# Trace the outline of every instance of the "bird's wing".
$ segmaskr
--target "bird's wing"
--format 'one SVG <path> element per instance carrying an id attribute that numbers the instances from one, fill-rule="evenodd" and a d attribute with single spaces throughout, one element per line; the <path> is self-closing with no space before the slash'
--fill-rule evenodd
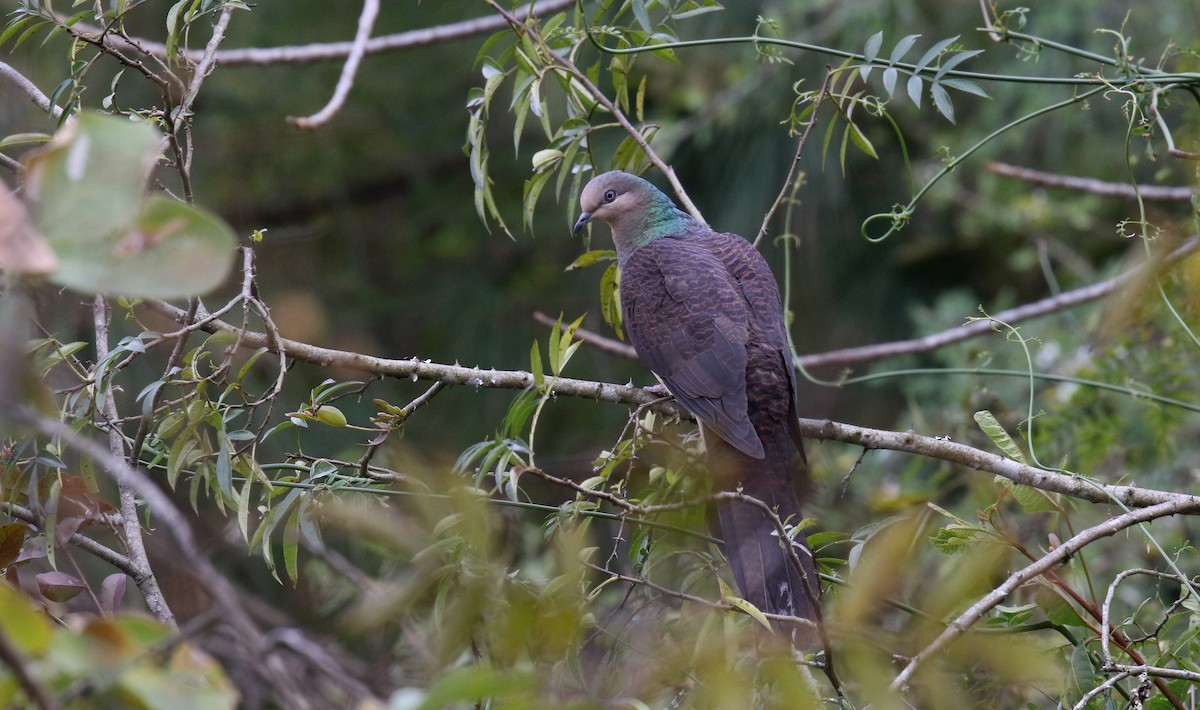
<path id="1" fill-rule="evenodd" d="M 746 382 L 747 350 L 752 316 L 736 280 L 717 256 L 693 239 L 663 238 L 637 249 L 622 265 L 621 294 L 624 323 L 639 357 L 656 373 L 682 406 L 727 442 L 750 457 L 763 458 L 764 448 L 748 417 Z"/>

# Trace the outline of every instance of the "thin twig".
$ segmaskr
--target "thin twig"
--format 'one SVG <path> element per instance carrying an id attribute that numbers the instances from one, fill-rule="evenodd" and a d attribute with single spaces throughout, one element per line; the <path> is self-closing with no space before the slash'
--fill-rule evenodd
<path id="1" fill-rule="evenodd" d="M 194 103 L 204 82 L 215 67 L 215 57 L 233 13 L 233 7 L 225 7 L 214 25 L 212 34 L 203 54 L 192 75 L 188 90 L 176 115 L 181 116 L 190 116 L 190 108 Z M 193 146 L 189 136 L 181 173 L 185 176 L 183 181 L 185 197 L 189 202 L 192 198 L 190 177 L 193 154 Z"/>
<path id="2" fill-rule="evenodd" d="M 301 129 L 313 130 L 327 123 L 343 106 L 352 86 L 360 63 L 379 11 L 379 0 L 364 0 L 351 50 L 344 64 L 333 94 L 328 103 L 316 113 L 306 117 L 289 117 L 289 122 Z"/>
<path id="3" fill-rule="evenodd" d="M 1164 201 L 1191 201 L 1195 191 L 1192 187 L 1184 186 L 1132 185 L 1127 183 L 1111 182 L 1096 179 L 1051 173 L 993 161 L 986 164 L 986 169 L 995 174 L 1049 187 L 1055 187 L 1079 191 L 1097 195 L 1136 199 Z"/>
<path id="4" fill-rule="evenodd" d="M 833 69 L 828 69 L 817 95 L 810 118 L 798 141 L 796 150 L 786 178 L 776 198 L 766 213 L 757 236 L 753 241 L 754 247 L 758 247 L 767 234 L 770 221 L 779 207 L 792 189 L 799 172 L 799 166 L 808 137 L 817 123 L 818 113 L 827 94 L 828 88 L 834 74 Z"/>
<path id="5" fill-rule="evenodd" d="M 1200 498 L 1187 502 L 1172 500 L 1128 512 L 1080 532 L 1035 562 L 1010 575 L 1006 580 L 952 621 L 942 633 L 911 659 L 891 683 L 890 688 L 894 691 L 905 690 L 919 667 L 932 656 L 940 651 L 966 632 L 990 610 L 1002 602 L 1015 589 L 1064 561 L 1094 541 L 1114 534 L 1134 525 L 1177 514 L 1188 514 L 1200 511 Z"/>
<path id="6" fill-rule="evenodd" d="M 646 140 L 645 136 L 634 126 L 616 104 L 590 80 L 586 72 L 579 69 L 566 55 L 553 52 L 546 52 L 545 60 L 556 64 L 571 75 L 618 123 L 638 146 L 656 168 L 665 175 L 681 205 L 688 213 L 701 222 L 705 222 L 701 213 L 691 200 L 672 168 L 656 153 Z M 507 20 L 512 29 L 519 35 L 528 33 L 535 34 L 534 30 L 502 7 L 494 0 L 486 0 L 493 9 Z"/>
<path id="7" fill-rule="evenodd" d="M 260 66 L 278 64 L 292 64 L 342 60 L 350 55 L 354 47 L 354 42 L 333 42 L 281 47 L 224 49 L 215 53 L 214 58 L 222 68 L 241 66 Z M 508 24 L 504 18 L 496 15 L 487 15 L 480 17 L 432 27 L 375 37 L 365 43 L 364 54 L 369 55 L 437 44 L 501 30 Z M 567 8 L 575 4 L 576 0 L 546 0 L 545 2 L 529 3 L 515 10 L 512 15 L 523 20 L 530 16 L 544 16 Z M 165 44 L 139 39 L 136 41 L 144 51 L 160 58 L 168 56 Z M 115 44 L 128 43 L 125 38 L 111 36 L 107 39 Z M 190 53 L 180 48 L 179 55 L 184 61 L 191 61 Z"/>

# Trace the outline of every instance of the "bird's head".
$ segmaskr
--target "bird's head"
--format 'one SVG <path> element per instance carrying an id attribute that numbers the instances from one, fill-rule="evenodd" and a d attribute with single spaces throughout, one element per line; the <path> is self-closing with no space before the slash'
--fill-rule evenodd
<path id="1" fill-rule="evenodd" d="M 678 212 L 670 198 L 642 178 L 620 171 L 610 171 L 597 176 L 586 184 L 580 198 L 582 212 L 574 227 L 574 233 L 578 235 L 590 221 L 599 219 L 609 224 L 619 252 L 625 247 L 637 247 L 647 234 L 652 223 L 663 217 L 673 218 Z"/>

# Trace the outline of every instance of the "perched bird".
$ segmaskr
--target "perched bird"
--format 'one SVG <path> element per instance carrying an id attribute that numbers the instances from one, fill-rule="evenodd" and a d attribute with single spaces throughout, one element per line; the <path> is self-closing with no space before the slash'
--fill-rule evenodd
<path id="1" fill-rule="evenodd" d="M 610 226 L 618 255 L 623 323 L 638 356 L 658 377 L 677 401 L 700 422 L 710 471 L 717 490 L 740 491 L 767 504 L 789 528 L 801 522 L 800 503 L 793 484 L 807 469 L 798 419 L 796 386 L 778 287 L 767 263 L 749 241 L 735 234 L 716 232 L 676 207 L 670 198 L 645 180 L 625 172 L 612 171 L 594 177 L 581 192 L 582 213 L 573 229 L 577 235 L 591 220 L 602 220 Z M 741 500 L 722 500 L 716 504 L 725 551 L 742 596 L 762 611 L 815 620 L 820 585 L 803 531 L 785 541 L 761 508 Z M 812 645 L 816 637 L 811 628 L 778 625 L 799 645 Z M 801 564 L 799 569 L 786 552 L 790 543 Z"/>

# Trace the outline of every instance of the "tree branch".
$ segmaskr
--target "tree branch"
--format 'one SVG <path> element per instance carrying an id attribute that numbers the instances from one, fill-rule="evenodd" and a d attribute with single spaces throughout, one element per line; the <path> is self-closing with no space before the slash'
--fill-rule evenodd
<path id="1" fill-rule="evenodd" d="M 173 629 L 178 629 L 175 617 L 159 587 L 147 555 L 142 537 L 135 492 L 129 483 L 117 479 L 124 541 L 131 565 L 135 572 L 131 575 L 146 601 L 148 608 L 155 618 Z M 125 444 L 123 435 L 117 423 L 118 414 L 111 390 L 98 388 L 99 406 L 102 419 L 97 423 L 108 432 L 110 453 L 117 458 L 125 456 Z M 109 356 L 108 333 L 108 306 L 104 296 L 96 295 L 93 300 L 93 324 L 96 337 L 97 360 L 102 361 Z"/>
<path id="2" fill-rule="evenodd" d="M 1166 268 L 1197 252 L 1200 247 L 1200 237 L 1193 236 L 1160 261 L 1147 262 L 1109 279 L 1009 309 L 995 314 L 992 320 L 977 320 L 918 338 L 842 349 L 799 356 L 796 360 L 797 365 L 804 368 L 853 364 L 903 355 L 928 352 L 978 336 L 995 333 L 993 320 L 1014 324 L 1063 311 L 1100 299 L 1130 284 L 1147 273 L 1147 269 Z M 637 359 L 636 351 L 629 345 L 580 327 L 576 332 L 576 338 L 604 352 L 629 359 Z M 536 322 L 554 327 L 556 320 L 536 311 L 533 316 Z"/>
<path id="3" fill-rule="evenodd" d="M 63 110 L 59 107 L 51 104 L 49 97 L 45 94 L 31 81 L 10 65 L 0 60 L 0 74 L 6 77 L 28 96 L 33 103 L 56 119 L 60 118 Z"/>
<path id="4" fill-rule="evenodd" d="M 308 63 L 346 59 L 354 50 L 354 42 L 335 42 L 266 48 L 223 49 L 216 52 L 214 58 L 222 67 L 241 66 L 257 66 L 290 63 Z M 367 55 L 431 45 L 500 30 L 507 26 L 507 21 L 500 16 L 488 15 L 481 17 L 443 25 L 376 37 L 364 42 L 363 53 Z M 530 16 L 542 16 L 571 7 L 576 0 L 548 0 L 544 2 L 530 3 L 515 10 L 513 14 L 522 20 Z M 156 57 L 165 58 L 167 53 L 165 44 L 137 39 L 140 46 Z M 123 38 L 111 36 L 107 39 L 115 44 L 128 44 Z M 180 50 L 179 54 L 184 60 L 191 61 L 191 53 Z"/>
<path id="5" fill-rule="evenodd" d="M 11 669 L 16 679 L 17 683 L 38 710 L 56 710 L 60 706 L 30 670 L 27 660 L 17 647 L 13 644 L 4 630 L 0 628 L 0 661 Z"/>
<path id="6" fill-rule="evenodd" d="M 344 64 L 333 94 L 327 104 L 316 113 L 306 117 L 289 117 L 289 122 L 301 129 L 312 130 L 324 125 L 342 108 L 351 88 L 379 11 L 379 0 L 364 0 L 351 50 Z"/>
<path id="7" fill-rule="evenodd" d="M 1131 199 L 1141 198 L 1145 200 L 1172 201 L 1188 201 L 1192 199 L 1194 192 L 1193 188 L 1185 186 L 1132 185 L 1127 183 L 1108 182 L 1095 179 L 1050 173 L 994 161 L 987 163 L 986 168 L 995 174 L 1045 186 L 1069 189 L 1093 194 Z"/>
<path id="8" fill-rule="evenodd" d="M 838 441 L 872 449 L 887 449 L 927 456 L 1002 476 L 1015 482 L 1093 502 L 1103 503 L 1116 501 L 1138 507 L 1172 502 L 1177 505 L 1200 505 L 1200 496 L 1130 486 L 1101 484 L 1080 477 L 1055 473 L 941 438 L 924 436 L 911 432 L 893 432 L 824 420 L 800 419 L 800 430 L 804 436 L 815 439 Z M 242 346 L 253 349 L 264 347 L 297 360 L 319 365 L 362 371 L 381 376 L 419 379 L 478 388 L 527 389 L 535 385 L 530 372 L 489 369 L 443 364 L 417 358 L 391 359 L 326 348 L 283 338 L 273 343 L 267 334 L 242 330 L 218 319 L 212 319 L 201 309 L 196 315 L 206 333 L 226 332 L 238 334 Z M 634 407 L 652 405 L 654 409 L 669 416 L 691 417 L 671 400 L 661 401 L 659 395 L 640 387 L 562 377 L 555 377 L 551 388 L 554 394 L 589 399 Z M 142 303 L 154 311 L 179 323 L 187 319 L 186 311 L 161 301 L 147 299 Z"/>
<path id="9" fill-rule="evenodd" d="M 1001 584 L 974 604 L 948 625 L 942 633 L 911 659 L 889 686 L 895 692 L 905 690 L 919 666 L 965 633 L 990 610 L 1002 602 L 1015 589 L 1064 561 L 1092 542 L 1112 535 L 1136 524 L 1176 514 L 1200 512 L 1200 498 L 1187 496 L 1190 500 L 1175 499 L 1128 512 L 1080 532 L 1035 562 L 1012 574 Z"/>
<path id="10" fill-rule="evenodd" d="M 110 564 L 136 579 L 138 570 L 129 557 L 81 533 L 77 532 L 70 537 L 69 542 L 84 551 Z M 8 502 L 0 502 L 0 511 L 12 517 L 22 521 L 48 534 L 54 534 L 54 531 L 46 531 L 44 522 L 38 514 L 33 510 L 17 504 Z"/>

